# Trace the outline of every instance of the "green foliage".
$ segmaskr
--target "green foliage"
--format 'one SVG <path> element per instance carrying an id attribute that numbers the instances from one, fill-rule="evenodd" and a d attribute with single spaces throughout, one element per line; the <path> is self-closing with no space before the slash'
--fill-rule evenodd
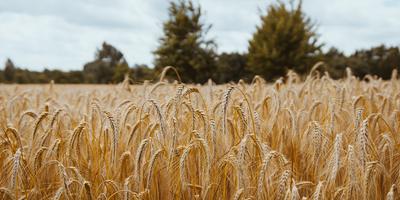
<path id="1" fill-rule="evenodd" d="M 131 76 L 130 76 L 135 83 L 142 83 L 146 80 L 147 80 L 151 81 L 156 79 L 154 72 L 154 70 L 148 67 L 148 66 L 144 64 L 138 65 L 140 64 L 136 64 L 131 70 Z"/>
<path id="2" fill-rule="evenodd" d="M 0 82 L 11 83 L 49 83 L 52 79 L 57 83 L 84 83 L 83 71 L 74 71 L 64 72 L 60 70 L 50 70 L 46 69 L 42 72 L 32 71 L 26 69 L 22 69 L 14 66 L 13 62 L 9 58 L 5 64 L 4 71 L 0 71 Z M 7 76 L 4 75 L 7 74 Z"/>
<path id="3" fill-rule="evenodd" d="M 102 83 L 119 82 L 123 80 L 124 74 L 129 72 L 129 67 L 121 52 L 111 45 L 104 42 L 102 45 L 102 49 L 97 50 L 95 60 L 84 65 L 85 83 Z"/>
<path id="4" fill-rule="evenodd" d="M 4 77 L 4 71 L 0 71 L 0 83 L 4 83 L 5 82 Z"/>
<path id="5" fill-rule="evenodd" d="M 195 7 L 191 1 L 184 1 L 182 0 L 177 3 L 173 2 L 170 3 L 169 12 L 169 19 L 163 25 L 164 36 L 160 38 L 160 44 L 157 50 L 153 52 L 155 56 L 155 68 L 159 73 L 165 66 L 174 66 L 182 77 L 184 82 L 205 82 L 212 74 L 215 70 L 216 65 L 215 60 L 216 54 L 214 50 L 216 46 L 213 40 L 209 40 L 205 39 L 205 35 L 210 27 L 206 27 L 200 20 L 202 12 L 200 7 Z"/>
<path id="6" fill-rule="evenodd" d="M 14 81 L 15 71 L 15 67 L 13 63 L 10 59 L 7 59 L 6 63 L 5 64 L 4 71 L 3 75 L 4 73 L 4 80 L 7 82 L 12 82 Z"/>
<path id="7" fill-rule="evenodd" d="M 392 70 L 396 68 L 400 71 L 400 53 L 398 47 L 385 47 L 384 44 L 367 50 L 359 50 L 350 56 L 347 64 L 352 67 L 355 75 L 362 77 L 368 74 L 378 75 L 384 79 L 390 79 Z"/>
<path id="8" fill-rule="evenodd" d="M 125 61 L 124 63 L 121 63 L 117 64 L 114 70 L 114 73 L 112 79 L 114 83 L 118 83 L 123 81 L 125 74 L 129 74 L 130 70 L 128 65 Z"/>
<path id="9" fill-rule="evenodd" d="M 345 70 L 347 66 L 347 57 L 341 52 L 336 48 L 332 47 L 326 52 L 321 60 L 325 63 L 324 67 L 321 71 L 327 71 L 330 75 L 333 78 L 337 79 L 345 76 Z"/>
<path id="10" fill-rule="evenodd" d="M 399 47 L 387 47 L 383 45 L 379 46 L 370 48 L 371 49 L 358 50 L 354 53 L 347 57 L 341 52 L 335 48 L 331 48 L 324 56 L 322 60 L 324 61 L 326 65 L 324 70 L 328 71 L 333 78 L 340 78 L 345 76 L 345 68 L 349 66 L 352 70 L 354 75 L 361 78 L 368 74 L 376 75 L 384 79 L 390 79 L 393 68 L 400 70 L 400 52 Z"/>
<path id="11" fill-rule="evenodd" d="M 314 26 L 309 19 L 303 14 L 301 6 L 301 1 L 295 9 L 288 9 L 284 3 L 280 2 L 275 5 L 273 4 L 268 7 L 266 16 L 261 16 L 262 24 L 257 29 L 249 43 L 248 56 L 248 68 L 256 74 L 261 75 L 268 80 L 285 75 L 288 69 L 292 69 L 301 74 L 306 73 L 309 69 L 314 61 L 314 57 L 320 52 L 321 45 L 317 45 L 317 36 L 314 30 Z"/>
<path id="12" fill-rule="evenodd" d="M 54 79 L 55 83 L 83 83 L 84 81 L 83 71 L 73 71 L 65 72 L 58 70 L 49 70 L 45 69 L 43 73 L 45 75 L 45 79 L 42 81 L 40 82 L 45 83 L 47 83 Z"/>
<path id="13" fill-rule="evenodd" d="M 237 82 L 241 79 L 246 79 L 246 78 L 250 79 L 252 78 L 247 76 L 249 76 L 249 72 L 246 71 L 246 55 L 238 53 L 223 53 L 217 56 L 217 71 L 214 75 L 213 80 L 218 83 L 225 83 L 231 81 Z"/>

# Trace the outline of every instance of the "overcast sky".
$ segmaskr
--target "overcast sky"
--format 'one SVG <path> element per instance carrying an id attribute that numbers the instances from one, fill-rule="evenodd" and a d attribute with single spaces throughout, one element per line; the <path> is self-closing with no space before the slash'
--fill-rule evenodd
<path id="1" fill-rule="evenodd" d="M 64 70 L 81 69 L 84 63 L 93 60 L 95 51 L 103 41 L 107 41 L 123 52 L 129 64 L 142 63 L 151 65 L 153 61 L 152 51 L 157 47 L 158 39 L 162 33 L 162 23 L 167 17 L 168 1 L 162 0 L 39 0 L 32 1 L 25 0 L 0 0 L 0 67 L 5 62 L 6 58 L 11 58 L 17 66 L 37 70 L 58 68 Z M 392 45 L 400 45 L 400 0 L 303 0 L 303 8 L 307 15 L 317 24 L 321 42 L 325 43 L 325 49 L 334 46 L 349 54 L 355 50 L 381 44 Z M 203 21 L 208 24 L 214 24 L 207 37 L 215 39 L 218 44 L 218 51 L 234 51 L 243 52 L 247 50 L 248 42 L 260 22 L 259 13 L 265 13 L 266 6 L 274 1 L 248 0 L 196 0 L 195 2 L 201 5 L 205 13 Z"/>

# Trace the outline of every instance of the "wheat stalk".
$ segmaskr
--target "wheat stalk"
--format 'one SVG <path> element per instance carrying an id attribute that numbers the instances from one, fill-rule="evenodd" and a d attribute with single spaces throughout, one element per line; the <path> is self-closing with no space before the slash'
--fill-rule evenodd
<path id="1" fill-rule="evenodd" d="M 279 181 L 278 190 L 277 199 L 283 199 L 286 191 L 286 188 L 288 180 L 290 180 L 291 172 L 290 170 L 285 170 L 282 174 L 280 179 Z"/>
<path id="2" fill-rule="evenodd" d="M 16 188 L 17 181 L 18 171 L 20 167 L 20 161 L 22 154 L 21 149 L 19 148 L 14 155 L 14 160 L 12 169 L 12 173 L 10 185 L 11 190 L 17 189 Z"/>
<path id="3" fill-rule="evenodd" d="M 149 138 L 147 139 L 142 140 L 140 144 L 138 149 L 137 150 L 135 158 L 135 168 L 134 173 L 135 181 L 137 185 L 138 188 L 140 188 L 140 180 L 141 182 L 140 174 L 141 162 L 146 145 L 148 144 L 150 139 Z"/>
<path id="4" fill-rule="evenodd" d="M 108 119 L 111 126 L 111 128 L 113 132 L 113 140 L 112 145 L 113 143 L 112 158 L 112 163 L 114 164 L 117 156 L 117 152 L 119 140 L 118 128 L 117 130 L 116 124 L 113 117 L 110 112 L 104 111 L 102 112 L 104 112 L 107 119 Z"/>
<path id="5" fill-rule="evenodd" d="M 314 200 L 318 200 L 322 199 L 322 193 L 321 195 L 322 191 L 323 183 L 320 181 L 317 186 L 314 193 L 313 192 L 312 199 Z"/>
<path id="6" fill-rule="evenodd" d="M 357 138 L 358 146 L 360 154 L 361 163 L 365 170 L 365 168 L 367 160 L 366 155 L 367 157 L 367 149 L 368 131 L 368 119 L 367 119 L 363 121 L 360 129 L 359 130 Z"/>
<path id="7" fill-rule="evenodd" d="M 150 159 L 150 162 L 148 166 L 148 175 L 147 180 L 146 189 L 149 190 L 151 185 L 151 180 L 153 176 L 153 173 L 155 165 L 156 160 L 163 151 L 164 150 L 160 149 L 158 150 L 154 153 Z"/>
<path id="8" fill-rule="evenodd" d="M 386 200 L 394 200 L 395 199 L 394 194 L 394 190 L 396 186 L 397 185 L 393 184 L 390 189 L 391 190 L 387 193 L 386 197 Z"/>
<path id="9" fill-rule="evenodd" d="M 85 181 L 84 184 L 84 186 L 86 194 L 88 200 L 92 200 L 92 191 L 90 183 L 87 181 Z"/>
<path id="10" fill-rule="evenodd" d="M 341 148 L 342 138 L 342 134 L 338 134 L 335 139 L 334 146 L 333 158 L 331 162 L 332 168 L 330 176 L 330 180 L 333 181 L 336 179 L 338 171 L 339 171 L 340 167 L 340 156 Z"/>
<path id="11" fill-rule="evenodd" d="M 188 183 L 185 173 L 185 162 L 189 154 L 190 150 L 194 147 L 196 143 L 192 143 L 186 147 L 182 155 L 181 156 L 179 164 L 180 172 L 180 176 L 182 188 L 183 191 L 186 191 L 187 187 L 187 181 Z"/>
<path id="12" fill-rule="evenodd" d="M 226 135 L 226 131 L 227 127 L 226 129 L 227 113 L 228 105 L 230 96 L 234 88 L 233 86 L 232 86 L 228 88 L 224 94 L 223 99 L 224 99 L 223 102 L 223 121 L 222 119 L 223 127 L 223 134 Z"/>

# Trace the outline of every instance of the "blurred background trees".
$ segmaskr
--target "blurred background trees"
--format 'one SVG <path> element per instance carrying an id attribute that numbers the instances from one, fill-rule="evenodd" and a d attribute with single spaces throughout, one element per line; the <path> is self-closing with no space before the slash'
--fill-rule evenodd
<path id="1" fill-rule="evenodd" d="M 153 80 L 157 79 L 156 74 L 153 69 L 148 66 L 144 64 L 135 64 L 133 68 L 131 68 L 130 72 L 130 76 L 135 83 L 143 83 L 143 81 L 148 80 Z"/>
<path id="2" fill-rule="evenodd" d="M 3 75 L 4 73 L 4 79 L 6 82 L 10 82 L 14 81 L 15 72 L 16 70 L 14 65 L 12 61 L 8 58 L 5 64 L 4 70 Z"/>
<path id="3" fill-rule="evenodd" d="M 241 79 L 251 80 L 250 73 L 247 71 L 246 66 L 247 55 L 235 52 L 233 53 L 221 53 L 221 54 L 217 56 L 217 69 L 212 78 L 217 83 L 224 83 L 232 81 L 236 82 L 240 80 Z"/>
<path id="4" fill-rule="evenodd" d="M 365 50 L 359 50 L 350 56 L 347 65 L 353 67 L 353 73 L 357 76 L 362 77 L 368 74 L 378 75 L 384 79 L 388 79 L 391 77 L 391 73 L 394 68 L 400 69 L 400 55 L 398 47 L 387 47 L 383 45 L 375 47 Z"/>
<path id="5" fill-rule="evenodd" d="M 83 69 L 85 82 L 88 83 L 100 83 L 121 82 L 123 79 L 125 74 L 129 72 L 129 67 L 122 53 L 110 44 L 103 42 L 101 49 L 98 49 L 95 55 L 95 60 L 84 65 Z"/>
<path id="6" fill-rule="evenodd" d="M 267 14 L 261 17 L 262 24 L 258 27 L 252 38 L 249 42 L 248 57 L 248 61 L 247 66 L 254 74 L 258 74 L 268 80 L 285 75 L 288 69 L 292 69 L 296 72 L 302 74 L 306 73 L 315 61 L 316 56 L 321 53 L 321 46 L 317 41 L 317 36 L 315 32 L 315 27 L 302 11 L 301 6 L 301 2 L 294 8 L 289 9 L 282 1 L 277 4 L 271 4 L 267 9 Z"/>
<path id="7" fill-rule="evenodd" d="M 121 82 L 127 73 L 133 83 L 141 83 L 146 80 L 153 81 L 158 80 L 159 73 L 166 66 L 175 66 L 183 81 L 187 83 L 205 83 L 209 77 L 217 83 L 238 82 L 241 78 L 249 82 L 255 74 L 260 75 L 267 81 L 271 81 L 286 74 L 287 70 L 291 69 L 303 76 L 308 74 L 311 67 L 318 61 L 324 62 L 321 70 L 326 71 L 334 78 L 344 77 L 346 67 L 350 67 L 357 77 L 362 78 L 367 74 L 377 75 L 385 79 L 390 79 L 393 68 L 400 70 L 400 53 L 399 46 L 389 46 L 381 45 L 358 50 L 351 54 L 347 55 L 333 46 L 325 52 L 321 50 L 322 45 L 318 41 L 317 28 L 302 11 L 301 2 L 297 5 L 286 5 L 280 1 L 267 7 L 266 12 L 260 16 L 261 22 L 249 42 L 248 52 L 218 52 L 216 42 L 212 39 L 208 39 L 206 35 L 211 26 L 204 23 L 202 10 L 199 5 L 194 5 L 191 0 L 179 0 L 171 3 L 168 10 L 169 18 L 163 25 L 163 34 L 159 41 L 159 45 L 154 51 L 154 66 L 149 66 L 145 64 L 134 64 L 130 67 L 122 52 L 111 44 L 103 42 L 100 49 L 97 49 L 93 60 L 85 64 L 82 70 L 70 71 L 52 70 L 46 69 L 41 72 L 28 70 L 14 64 L 11 59 L 7 59 L 2 70 L 0 70 L 0 83 L 47 83 L 53 80 L 57 83 L 116 83 Z"/>
<path id="8" fill-rule="evenodd" d="M 169 15 L 169 19 L 163 24 L 163 30 L 164 34 L 160 39 L 160 46 L 153 52 L 155 57 L 155 69 L 158 73 L 166 66 L 173 66 L 176 68 L 184 82 L 205 82 L 215 72 L 216 66 L 215 57 L 216 59 L 216 53 L 215 51 L 216 45 L 213 40 L 204 38 L 211 26 L 207 26 L 201 22 L 202 11 L 200 6 L 196 6 L 190 1 L 182 1 L 176 2 L 170 2 L 170 6 L 168 11 Z"/>

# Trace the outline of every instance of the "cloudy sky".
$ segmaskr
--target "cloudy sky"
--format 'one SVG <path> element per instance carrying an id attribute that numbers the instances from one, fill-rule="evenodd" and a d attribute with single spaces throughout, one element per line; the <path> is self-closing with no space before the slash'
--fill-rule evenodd
<path id="1" fill-rule="evenodd" d="M 129 64 L 139 63 L 152 64 L 153 58 L 151 52 L 157 47 L 158 39 L 162 33 L 162 23 L 167 17 L 168 0 L 38 0 L 34 1 L 24 0 L 0 0 L 0 67 L 5 62 L 6 58 L 11 58 L 17 66 L 37 70 L 58 68 L 64 70 L 81 69 L 83 64 L 93 59 L 95 51 L 103 41 L 107 41 L 123 52 Z M 355 50 L 381 44 L 392 45 L 400 45 L 400 0 L 303 0 L 304 11 L 317 24 L 321 42 L 325 43 L 325 49 L 334 46 L 349 54 Z M 204 22 L 214 24 L 207 37 L 216 39 L 218 46 L 218 51 L 235 51 L 242 52 L 246 51 L 248 42 L 260 21 L 259 16 L 273 0 L 194 0 L 205 10 Z"/>

